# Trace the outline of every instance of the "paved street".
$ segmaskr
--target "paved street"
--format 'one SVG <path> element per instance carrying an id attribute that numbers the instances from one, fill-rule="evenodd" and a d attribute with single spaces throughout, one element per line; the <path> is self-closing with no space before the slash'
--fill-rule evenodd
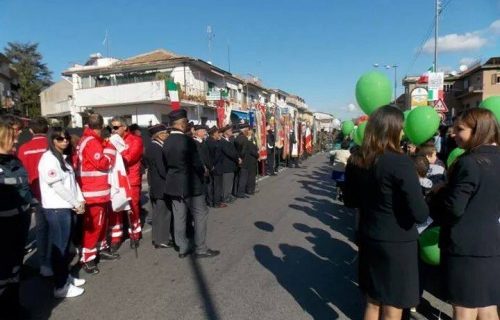
<path id="1" fill-rule="evenodd" d="M 39 277 L 36 269 L 28 267 L 34 264 L 34 256 L 28 260 L 22 289 L 24 304 L 29 306 L 35 319 L 233 319 L 360 319 L 362 315 L 362 298 L 356 285 L 356 247 L 353 241 L 353 228 L 354 218 L 352 212 L 333 200 L 334 188 L 329 176 L 330 171 L 325 154 L 319 154 L 305 162 L 301 168 L 285 170 L 277 176 L 264 179 L 259 183 L 260 193 L 250 199 L 239 200 L 228 208 L 210 211 L 208 243 L 211 248 L 221 250 L 221 255 L 216 259 L 196 260 L 191 258 L 180 260 L 172 249 L 155 250 L 150 244 L 151 234 L 148 226 L 137 259 L 126 243 L 120 248 L 121 260 L 100 263 L 101 273 L 95 276 L 83 276 L 88 280 L 83 297 L 56 301 L 51 299 L 49 282 Z M 443 306 L 426 293 L 425 297 L 434 305 Z M 430 311 L 426 318 L 433 318 Z M 446 315 L 441 315 L 441 319 L 447 319 Z"/>

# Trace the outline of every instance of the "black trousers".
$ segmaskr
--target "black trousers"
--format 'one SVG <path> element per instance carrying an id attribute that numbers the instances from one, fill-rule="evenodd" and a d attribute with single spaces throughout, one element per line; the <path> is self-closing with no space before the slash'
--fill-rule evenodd
<path id="1" fill-rule="evenodd" d="M 151 199 L 152 211 L 152 242 L 157 245 L 163 244 L 167 244 L 172 238 L 171 234 L 172 216 L 172 205 L 170 199 L 166 197 L 160 199 Z"/>
<path id="2" fill-rule="evenodd" d="M 20 276 L 20 272 L 23 261 L 24 251 L 24 247 L 26 239 L 26 224 L 28 213 L 18 214 L 6 217 L 2 217 L 0 212 L 0 304 L 0 319 L 18 319 L 20 310 L 19 294 Z"/>
<path id="3" fill-rule="evenodd" d="M 247 181 L 245 191 L 246 193 L 251 194 L 255 193 L 256 185 L 257 168 L 257 164 L 247 169 L 248 173 Z"/>
<path id="4" fill-rule="evenodd" d="M 272 174 L 275 172 L 275 148 L 269 149 L 271 148 L 267 148 L 266 170 L 267 175 Z"/>
<path id="5" fill-rule="evenodd" d="M 283 149 L 284 148 L 276 148 L 275 146 L 275 172 L 278 172 L 280 165 Z"/>
<path id="6" fill-rule="evenodd" d="M 207 193 L 207 202 L 209 206 L 217 206 L 223 202 L 223 175 L 219 175 L 211 174 L 210 176 L 210 180 L 208 184 Z"/>
<path id="7" fill-rule="evenodd" d="M 238 174 L 237 189 L 236 194 L 237 196 L 241 196 L 245 194 L 249 175 L 249 170 L 246 168 L 241 167 L 239 170 Z"/>

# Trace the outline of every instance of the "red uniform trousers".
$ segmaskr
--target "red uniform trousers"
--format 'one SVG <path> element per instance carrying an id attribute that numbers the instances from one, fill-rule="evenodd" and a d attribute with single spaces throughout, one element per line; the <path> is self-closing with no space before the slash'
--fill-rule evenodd
<path id="1" fill-rule="evenodd" d="M 103 203 L 87 204 L 84 216 L 83 228 L 82 251 L 81 262 L 85 263 L 93 260 L 96 258 L 98 250 L 103 250 L 109 248 L 106 239 L 106 232 L 109 216 L 109 210 L 110 204 L 107 202 Z"/>
<path id="2" fill-rule="evenodd" d="M 123 211 L 119 212 L 114 212 L 110 210 L 109 220 L 109 224 L 111 237 L 111 244 L 113 245 L 117 245 L 121 243 L 122 242 L 123 230 L 123 215 L 127 213 Z"/>

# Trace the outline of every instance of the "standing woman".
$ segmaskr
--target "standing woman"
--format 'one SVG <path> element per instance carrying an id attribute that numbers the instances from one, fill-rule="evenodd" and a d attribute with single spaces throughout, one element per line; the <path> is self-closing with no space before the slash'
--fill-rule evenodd
<path id="1" fill-rule="evenodd" d="M 13 150 L 16 139 L 16 132 L 7 119 L 0 119 L 0 319 L 16 319 L 23 318 L 19 301 L 20 272 L 23 261 L 24 249 L 29 225 L 30 207 L 32 203 L 32 197 L 28 182 L 28 176 L 19 159 L 13 155 Z"/>
<path id="2" fill-rule="evenodd" d="M 79 187 L 76 182 L 74 171 L 71 165 L 71 155 L 69 146 L 71 139 L 69 133 L 61 128 L 53 128 L 49 138 L 49 150 L 43 154 L 38 166 L 42 199 L 42 205 L 49 228 L 49 243 L 52 249 L 52 265 L 55 283 L 54 296 L 58 298 L 76 297 L 84 293 L 84 289 L 78 287 L 84 284 L 86 280 L 74 278 L 69 274 L 70 258 L 69 250 L 73 223 L 73 211 L 79 214 L 84 214 L 84 199 Z"/>
<path id="3" fill-rule="evenodd" d="M 494 115 L 486 109 L 473 108 L 466 111 L 457 118 L 454 125 L 455 139 L 459 147 L 465 149 L 466 153 L 460 157 L 450 169 L 448 184 L 444 190 L 444 212 L 441 231 L 440 244 L 442 256 L 442 266 L 449 300 L 453 306 L 455 319 L 461 320 L 472 319 L 489 319 L 498 320 L 497 305 L 500 305 L 500 239 L 500 199 L 498 193 L 500 189 L 500 136 L 498 123 Z"/>
<path id="4" fill-rule="evenodd" d="M 367 297 L 367 302 L 364 316 L 365 320 L 380 319 L 401 319 L 403 309 L 419 305 L 418 247 L 417 243 L 418 233 L 415 224 L 424 222 L 430 213 L 422 195 L 416 170 L 410 158 L 401 151 L 400 144 L 404 117 L 400 110 L 392 106 L 383 106 L 371 114 L 361 148 L 352 155 L 346 167 L 344 201 L 347 206 L 358 208 L 360 213 L 359 234 L 359 281 L 361 289 Z"/>

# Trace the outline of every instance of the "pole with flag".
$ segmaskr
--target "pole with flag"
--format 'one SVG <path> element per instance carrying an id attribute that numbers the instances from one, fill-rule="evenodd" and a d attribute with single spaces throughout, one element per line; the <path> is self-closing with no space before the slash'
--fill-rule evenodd
<path id="1" fill-rule="evenodd" d="M 102 45 L 106 47 L 106 57 L 109 57 L 109 43 L 108 34 L 108 30 L 106 29 L 104 40 L 102 41 Z"/>
<path id="2" fill-rule="evenodd" d="M 176 83 L 170 80 L 168 80 L 166 84 L 171 103 L 171 107 L 173 111 L 174 110 L 180 109 L 180 105 L 179 96 Z"/>

